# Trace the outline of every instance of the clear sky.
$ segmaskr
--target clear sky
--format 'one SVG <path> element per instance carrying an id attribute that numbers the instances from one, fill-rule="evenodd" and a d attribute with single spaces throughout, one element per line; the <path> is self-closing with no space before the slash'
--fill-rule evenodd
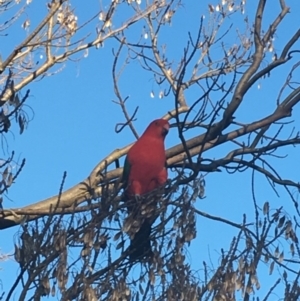
<path id="1" fill-rule="evenodd" d="M 35 82 L 28 87 L 31 91 L 26 111 L 32 120 L 23 134 L 19 135 L 17 129 L 7 135 L 9 151 L 15 150 L 17 158 L 27 158 L 25 167 L 8 194 L 9 199 L 4 197 L 4 207 L 21 207 L 45 199 L 58 193 L 64 171 L 68 171 L 64 189 L 70 188 L 86 178 L 99 161 L 116 148 L 120 148 L 134 141 L 134 137 L 127 129 L 118 134 L 114 130 L 116 123 L 124 121 L 120 107 L 111 101 L 116 100 L 114 95 L 111 70 L 113 58 L 112 50 L 117 44 L 112 40 L 107 40 L 103 48 L 90 50 L 87 57 L 77 62 L 70 61 L 58 67 L 63 67 L 62 71 L 53 76 Z M 236 222 L 241 222 L 243 213 L 247 213 L 250 222 L 253 217 L 253 206 L 251 194 L 251 172 L 229 174 L 223 172 L 206 175 L 206 199 L 196 201 L 196 208 L 213 215 L 231 219 Z M 151 120 L 160 117 L 173 108 L 174 98 L 172 94 L 162 99 L 158 97 L 159 89 L 154 83 L 152 74 L 142 71 L 136 61 L 130 64 L 120 78 L 120 86 L 123 97 L 129 96 L 128 107 L 132 114 L 137 104 L 139 108 L 135 124 L 140 135 Z M 205 22 L 209 20 L 208 3 L 215 5 L 219 2 L 213 3 L 206 1 L 183 1 L 184 5 L 178 11 L 171 25 L 164 28 L 161 44 L 166 43 L 169 58 L 178 61 L 188 38 L 188 31 L 194 34 L 201 16 L 205 14 Z M 203 261 L 210 258 L 217 263 L 220 247 L 229 248 L 231 238 L 237 231 L 220 223 L 210 221 L 199 217 L 197 221 L 197 237 L 192 243 L 188 251 L 189 259 L 196 271 L 200 268 Z M 256 85 L 247 96 L 237 118 L 241 122 L 247 122 L 274 111 L 278 93 L 288 71 L 287 67 L 283 67 L 277 72 L 260 82 L 260 88 Z M 15 28 L 15 32 L 5 37 L 0 36 L 0 52 L 4 60 L 15 46 L 22 41 L 47 12 L 45 2 L 33 0 L 27 12 L 22 18 Z M 292 10 L 276 34 L 274 44 L 280 54 L 282 46 L 299 27 L 300 23 L 299 18 L 300 4 L 299 0 L 286 0 Z M 280 198 L 276 196 L 265 179 L 257 175 L 256 190 L 258 203 L 262 206 L 266 199 L 271 203 L 271 207 L 276 208 L 283 204 L 292 210 L 292 204 L 283 189 L 279 188 Z M 295 162 L 300 159 L 296 148 L 288 147 L 278 153 L 289 156 L 283 160 L 272 159 L 284 178 L 290 178 L 295 181 L 299 180 L 299 173 L 295 168 Z M 229 46 L 239 42 L 235 34 L 244 28 L 242 21 L 248 13 L 252 25 L 255 6 L 258 1 L 248 1 L 245 15 L 237 14 L 228 19 L 228 23 L 233 25 L 232 32 L 225 41 Z M 84 1 L 77 0 L 72 2 L 80 24 L 101 9 L 98 1 L 89 1 L 89 8 Z M 18 269 L 17 265 L 12 260 L 6 263 L 0 263 L 0 278 L 6 292 L 14 280 Z M 13 245 L 18 233 L 18 227 L 0 232 L 0 249 L 2 253 L 13 253 Z M 264 26 L 266 30 L 274 16 L 278 14 L 278 1 L 270 0 L 267 6 Z M 210 158 L 222 158 L 233 146 L 229 145 L 212 150 L 206 155 Z M 179 143 L 176 130 L 172 129 L 166 140 L 167 148 Z M 144 29 L 138 22 L 129 33 L 129 37 L 138 36 Z M 27 32 L 19 26 L 26 18 L 30 18 L 32 24 Z M 194 90 L 188 93 L 191 101 L 197 97 Z M 300 109 L 296 108 L 293 112 L 299 119 Z M 94 34 L 94 29 L 90 27 L 86 30 Z M 266 57 L 266 66 L 271 57 Z M 154 92 L 154 99 L 149 95 Z"/>

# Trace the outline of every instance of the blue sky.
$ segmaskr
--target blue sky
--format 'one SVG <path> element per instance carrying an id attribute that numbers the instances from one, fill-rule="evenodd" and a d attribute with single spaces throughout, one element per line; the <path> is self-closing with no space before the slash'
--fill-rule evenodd
<path id="1" fill-rule="evenodd" d="M 113 57 L 111 49 L 117 45 L 113 40 L 105 41 L 104 47 L 97 50 L 93 49 L 89 51 L 88 57 L 77 62 L 67 62 L 62 72 L 29 85 L 31 93 L 27 103 L 28 107 L 27 112 L 32 119 L 24 133 L 20 136 L 17 130 L 7 135 L 9 151 L 14 150 L 18 159 L 27 158 L 25 167 L 8 194 L 9 199 L 4 199 L 4 207 L 21 207 L 45 199 L 58 193 L 64 171 L 68 171 L 64 189 L 69 188 L 86 178 L 97 163 L 113 150 L 124 146 L 134 141 L 134 137 L 127 129 L 116 135 L 114 130 L 115 124 L 124 120 L 120 108 L 111 100 L 116 100 L 113 90 L 111 70 Z M 229 175 L 224 170 L 220 173 L 206 175 L 206 199 L 196 201 L 196 207 L 200 210 L 238 222 L 242 222 L 242 215 L 245 211 L 252 220 L 253 206 L 251 194 L 251 172 Z M 128 109 L 132 114 L 137 104 L 139 108 L 136 124 L 137 131 L 141 134 L 150 121 L 160 117 L 173 108 L 174 99 L 172 94 L 162 99 L 158 97 L 159 89 L 155 84 L 150 73 L 143 72 L 137 62 L 132 62 L 121 76 L 120 87 L 123 96 L 129 96 Z M 167 54 L 177 62 L 188 37 L 187 31 L 195 32 L 201 15 L 206 15 L 205 21 L 209 19 L 207 1 L 185 1 L 171 25 L 163 29 L 162 42 L 167 44 Z M 207 260 L 211 256 L 212 260 L 218 260 L 220 247 L 228 248 L 232 237 L 237 232 L 231 228 L 199 217 L 197 221 L 198 236 L 192 243 L 188 251 L 190 260 L 195 270 L 199 269 L 203 260 Z M 239 121 L 248 122 L 274 111 L 276 97 L 288 71 L 287 67 L 281 67 L 278 71 L 262 81 L 260 90 L 256 85 L 249 93 L 237 116 Z M 275 37 L 275 46 L 279 53 L 282 49 L 282 45 L 299 27 L 300 1 L 290 0 L 291 13 L 287 16 Z M 279 188 L 280 198 L 277 198 L 264 178 L 257 175 L 256 187 L 257 199 L 261 207 L 267 199 L 275 209 L 283 203 L 292 210 L 291 203 L 283 189 Z M 299 181 L 299 175 L 295 169 L 295 163 L 299 158 L 297 148 L 288 147 L 278 152 L 282 155 L 288 154 L 288 158 L 279 160 L 272 159 L 284 177 Z M 0 37 L 2 58 L 6 58 L 7 54 L 28 34 L 17 24 L 14 33 L 6 37 Z M 78 14 L 79 24 L 99 10 L 99 1 L 91 1 L 88 9 L 81 0 L 73 1 L 73 6 Z M 18 268 L 13 261 L 1 263 L 0 278 L 6 291 L 13 282 Z M 13 228 L 0 232 L 0 249 L 2 253 L 12 253 L 14 240 L 17 234 L 18 228 Z M 27 12 L 32 24 L 29 33 L 46 12 L 46 4 L 33 0 Z M 238 42 L 235 28 L 242 29 L 244 15 L 238 14 L 231 17 L 227 22 L 233 24 L 233 32 L 226 41 L 229 46 Z M 206 155 L 211 158 L 221 158 L 231 149 L 232 144 L 209 151 Z M 268 28 L 270 21 L 278 12 L 278 7 L 268 3 L 264 28 Z M 174 128 L 166 140 L 166 146 L 170 147 L 180 142 Z M 138 22 L 129 33 L 129 37 L 139 36 L 143 29 Z M 250 2 L 245 8 L 250 20 L 254 12 L 254 8 Z M 189 100 L 197 97 L 196 91 L 188 91 Z M 293 112 L 299 118 L 300 111 L 297 107 Z M 154 91 L 155 97 L 150 97 L 150 91 Z M 265 61 L 266 66 L 270 58 L 270 54 Z M 94 34 L 93 28 L 88 29 Z"/>

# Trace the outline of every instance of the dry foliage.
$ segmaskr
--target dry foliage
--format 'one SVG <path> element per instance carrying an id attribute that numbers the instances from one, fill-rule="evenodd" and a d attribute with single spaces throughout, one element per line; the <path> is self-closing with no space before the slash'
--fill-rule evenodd
<path id="1" fill-rule="evenodd" d="M 67 191 L 63 191 L 64 178 L 58 195 L 23 208 L 2 211 L 0 221 L 1 230 L 21 223 L 20 235 L 15 245 L 15 259 L 19 265 L 19 275 L 10 289 L 0 299 L 10 301 L 16 289 L 20 289 L 19 300 L 39 300 L 44 296 L 58 296 L 62 300 L 251 300 L 262 284 L 259 267 L 267 263 L 270 275 L 279 267 L 284 271 L 260 300 L 274 300 L 273 293 L 281 283 L 283 288 L 276 300 L 297 301 L 300 297 L 299 275 L 300 252 L 297 235 L 300 214 L 297 201 L 290 188 L 300 188 L 300 184 L 292 179 L 284 180 L 268 160 L 277 154 L 278 150 L 290 145 L 297 146 L 300 142 L 299 133 L 290 126 L 293 109 L 300 102 L 300 87 L 294 76 L 299 66 L 297 45 L 300 35 L 300 28 L 290 29 L 288 40 L 279 53 L 275 53 L 274 37 L 283 20 L 288 18 L 289 8 L 284 0 L 275 1 L 279 8 L 276 16 L 266 29 L 262 24 L 266 13 L 266 0 L 257 1 L 254 19 L 244 18 L 244 33 L 238 32 L 239 43 L 228 46 L 227 37 L 235 29 L 223 26 L 228 18 L 234 19 L 236 14 L 245 13 L 246 1 L 223 1 L 208 6 L 209 18 L 199 18 L 198 31 L 190 34 L 186 45 L 181 45 L 182 55 L 179 61 L 174 61 L 167 53 L 161 33 L 170 30 L 172 22 L 180 22 L 175 16 L 185 2 L 180 0 L 160 1 L 108 1 L 102 4 L 103 9 L 89 20 L 96 27 L 97 37 L 80 36 L 80 29 L 88 24 L 77 24 L 76 10 L 72 8 L 71 1 L 51 1 L 47 16 L 1 64 L 1 132 L 4 136 L 12 122 L 17 122 L 23 133 L 27 120 L 23 108 L 29 92 L 21 98 L 20 91 L 35 79 L 58 72 L 57 64 L 65 61 L 78 53 L 85 53 L 91 47 L 100 47 L 105 40 L 114 37 L 119 46 L 114 52 L 115 58 L 112 68 L 115 93 L 126 122 L 116 125 L 117 132 L 128 126 L 137 138 L 133 122 L 137 109 L 132 116 L 126 106 L 127 98 L 122 95 L 119 84 L 123 68 L 136 59 L 144 71 L 151 73 L 160 91 L 159 97 L 173 94 L 174 108 L 164 116 L 177 128 L 181 143 L 167 150 L 168 166 L 172 171 L 172 177 L 163 190 L 154 191 L 145 197 L 140 209 L 141 219 L 152 210 L 151 201 L 154 197 L 159 199 L 151 234 L 153 258 L 143 258 L 140 263 L 129 261 L 127 232 L 133 222 L 127 215 L 126 207 L 122 201 L 120 178 L 122 171 L 117 161 L 128 152 L 129 146 L 113 151 L 98 164 L 86 179 Z M 286 212 L 284 207 L 271 210 L 267 201 L 261 210 L 256 200 L 254 182 L 252 196 L 255 220 L 248 221 L 246 214 L 239 223 L 195 209 L 195 201 L 205 196 L 205 174 L 225 169 L 231 173 L 248 169 L 265 176 L 274 189 L 276 184 L 285 188 L 294 206 L 294 212 Z M 200 216 L 235 228 L 237 234 L 221 251 L 220 261 L 213 266 L 203 261 L 203 270 L 196 274 L 186 259 L 187 246 L 196 236 L 196 216 Z M 282 77 L 282 87 L 269 115 L 244 123 L 235 119 L 247 93 L 282 65 L 290 65 L 290 72 Z M 25 165 L 22 161 L 14 175 L 9 168 L 13 155 L 1 162 L 1 192 L 5 193 Z M 144 25 L 144 34 L 135 41 L 126 36 L 126 30 L 137 22 Z M 230 145 L 230 151 L 222 157 L 215 159 L 206 154 L 208 150 L 217 148 L 223 145 Z M 25 5 L 0 26 L 1 32 L 9 31 L 15 20 L 26 9 Z M 0 1 L 0 13 L 4 16 L 13 11 L 19 1 Z M 129 5 L 132 14 L 119 25 L 120 12 Z M 32 53 L 40 53 L 42 49 L 46 59 L 38 64 L 32 58 Z M 30 25 L 30 20 L 22 26 L 26 29 Z M 193 100 L 190 95 L 198 95 Z"/>

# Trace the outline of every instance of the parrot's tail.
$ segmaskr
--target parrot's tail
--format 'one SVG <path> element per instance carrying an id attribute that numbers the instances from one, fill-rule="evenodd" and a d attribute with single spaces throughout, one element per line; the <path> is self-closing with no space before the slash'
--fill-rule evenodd
<path id="1" fill-rule="evenodd" d="M 151 221 L 145 220 L 131 242 L 129 247 L 130 255 L 130 261 L 133 261 L 140 260 L 145 257 L 152 257 L 153 253 L 151 247 L 150 240 L 150 236 L 152 223 L 149 222 Z"/>

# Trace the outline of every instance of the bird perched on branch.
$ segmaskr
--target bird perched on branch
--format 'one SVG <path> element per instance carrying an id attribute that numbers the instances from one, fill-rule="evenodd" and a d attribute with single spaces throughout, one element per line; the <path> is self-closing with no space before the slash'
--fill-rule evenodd
<path id="1" fill-rule="evenodd" d="M 131 235 L 130 254 L 130 260 L 140 259 L 145 256 L 152 254 L 149 237 L 151 232 L 151 227 L 156 217 L 155 212 L 151 212 L 152 216 L 142 216 L 143 195 L 148 193 L 165 184 L 167 180 L 166 158 L 165 153 L 164 141 L 169 129 L 169 124 L 167 120 L 162 119 L 158 119 L 151 122 L 143 134 L 130 149 L 126 158 L 122 177 L 125 189 L 125 199 L 128 204 L 127 206 L 129 215 L 129 228 L 133 228 L 136 223 L 136 232 Z"/>

